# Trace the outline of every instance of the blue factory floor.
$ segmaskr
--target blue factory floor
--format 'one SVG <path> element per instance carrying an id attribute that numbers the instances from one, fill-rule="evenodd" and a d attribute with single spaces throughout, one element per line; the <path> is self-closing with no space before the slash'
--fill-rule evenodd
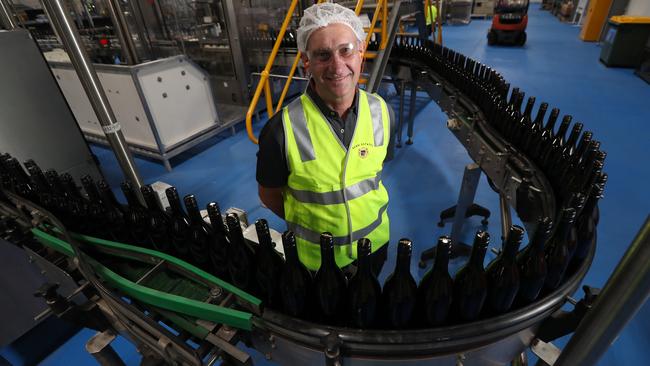
<path id="1" fill-rule="evenodd" d="M 579 28 L 559 21 L 533 3 L 530 12 L 526 47 L 487 47 L 485 35 L 490 26 L 490 20 L 473 20 L 468 26 L 449 26 L 444 28 L 444 44 L 498 70 L 515 86 L 555 107 L 581 121 L 602 143 L 602 149 L 608 153 L 606 169 L 610 177 L 601 207 L 597 254 L 584 283 L 593 286 L 602 287 L 648 214 L 650 206 L 650 195 L 647 190 L 650 173 L 647 160 L 650 155 L 650 86 L 627 69 L 609 69 L 599 62 L 600 46 L 583 42 L 578 39 Z M 392 239 L 389 258 L 380 276 L 382 282 L 393 269 L 395 257 L 395 241 L 401 237 L 410 237 L 415 245 L 414 258 L 433 244 L 439 235 L 449 234 L 450 225 L 440 229 L 436 225 L 439 211 L 455 203 L 464 166 L 471 162 L 465 150 L 445 127 L 446 116 L 422 93 L 418 93 L 414 144 L 397 150 L 395 159 L 385 166 L 384 181 L 391 198 L 390 210 Z M 172 172 L 166 172 L 160 163 L 137 158 L 135 163 L 147 184 L 159 180 L 178 186 L 181 194 L 194 193 L 202 206 L 214 199 L 224 208 L 235 206 L 247 211 L 250 219 L 266 218 L 275 229 L 284 231 L 284 223 L 259 204 L 255 179 L 255 154 L 257 150 L 240 127 L 234 136 L 225 135 L 214 139 L 174 159 Z M 601 360 L 599 366 L 647 364 L 650 345 L 650 305 L 646 304 L 620 335 Z M 84 329 L 44 360 L 42 365 L 93 365 L 95 361 L 84 351 L 84 344 L 94 333 Z M 475 200 L 495 213 L 487 228 L 495 239 L 500 235 L 497 195 L 482 180 Z M 114 188 L 123 178 L 112 152 L 93 145 L 92 150 L 99 158 L 103 172 Z M 114 346 L 128 365 L 136 364 L 140 357 L 128 342 L 120 339 Z M 15 365 L 25 364 L 25 356 L 8 346 L 0 354 Z M 463 238 L 469 240 L 480 224 L 479 219 L 470 219 L 464 227 Z M 412 272 L 419 279 L 424 273 L 413 259 Z M 272 365 L 255 352 L 256 365 Z M 555 342 L 560 348 L 568 341 L 566 337 Z M 397 112 L 397 97 L 390 101 Z M 258 133 L 262 125 L 258 122 L 255 128 Z"/>

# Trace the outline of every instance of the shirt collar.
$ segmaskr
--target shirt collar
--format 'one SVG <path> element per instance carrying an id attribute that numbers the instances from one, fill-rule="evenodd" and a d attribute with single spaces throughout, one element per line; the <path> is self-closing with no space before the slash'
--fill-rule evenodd
<path id="1" fill-rule="evenodd" d="M 330 117 L 339 117 L 337 113 L 333 110 L 328 107 L 324 100 L 320 97 L 316 91 L 312 81 L 310 81 L 308 87 L 306 91 L 307 95 L 311 98 L 322 113 L 329 118 Z M 356 88 L 354 98 L 351 107 L 347 110 L 357 116 L 357 111 L 359 90 L 360 89 Z"/>

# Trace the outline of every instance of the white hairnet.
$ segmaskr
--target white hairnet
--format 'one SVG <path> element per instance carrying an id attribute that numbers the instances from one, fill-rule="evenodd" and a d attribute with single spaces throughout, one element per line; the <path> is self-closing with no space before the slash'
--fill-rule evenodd
<path id="1" fill-rule="evenodd" d="M 309 38 L 314 31 L 318 29 L 334 23 L 338 23 L 346 25 L 351 28 L 359 41 L 365 41 L 365 34 L 362 23 L 354 11 L 335 3 L 326 3 L 315 4 L 306 9 L 300 23 L 297 33 L 297 44 L 298 50 L 305 53 Z"/>

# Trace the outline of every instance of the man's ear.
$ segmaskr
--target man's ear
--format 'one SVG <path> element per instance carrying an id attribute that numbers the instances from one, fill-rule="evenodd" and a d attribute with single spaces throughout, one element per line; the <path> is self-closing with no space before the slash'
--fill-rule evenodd
<path id="1" fill-rule="evenodd" d="M 303 65 L 306 69 L 308 69 L 310 65 L 308 57 L 306 54 L 306 52 L 301 52 L 301 58 Z"/>

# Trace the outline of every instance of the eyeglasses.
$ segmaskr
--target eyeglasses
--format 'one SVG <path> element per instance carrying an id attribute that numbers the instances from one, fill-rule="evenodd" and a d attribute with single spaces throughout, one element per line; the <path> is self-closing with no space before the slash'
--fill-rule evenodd
<path id="1" fill-rule="evenodd" d="M 327 48 L 312 50 L 314 51 L 307 51 L 308 59 L 316 61 L 322 63 L 326 63 L 330 61 L 334 56 L 334 52 L 338 53 L 339 57 L 346 60 L 351 58 L 356 52 L 360 52 L 359 48 L 358 43 L 343 43 L 333 49 L 327 49 Z"/>

